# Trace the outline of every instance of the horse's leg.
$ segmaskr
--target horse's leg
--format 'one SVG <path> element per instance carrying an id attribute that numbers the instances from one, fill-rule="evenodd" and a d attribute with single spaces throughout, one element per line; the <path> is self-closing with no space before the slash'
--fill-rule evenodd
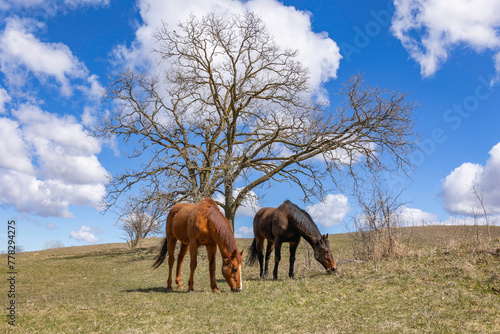
<path id="1" fill-rule="evenodd" d="M 177 241 L 177 239 L 170 239 L 172 240 L 168 240 L 167 247 L 168 245 L 168 250 L 169 258 L 168 262 L 169 266 L 169 272 L 167 282 L 167 291 L 172 291 L 172 273 L 173 267 L 175 260 L 175 253 L 174 255 L 175 248 Z"/>
<path id="2" fill-rule="evenodd" d="M 220 293 L 219 289 L 217 287 L 215 275 L 216 258 L 217 248 L 217 244 L 213 245 L 208 245 L 206 246 L 209 265 L 210 282 L 212 291 L 216 293 Z"/>
<path id="3" fill-rule="evenodd" d="M 176 277 L 176 283 L 178 288 L 182 288 L 181 279 L 181 270 L 182 264 L 186 255 L 188 249 L 188 245 L 186 244 L 182 244 L 181 242 L 181 247 L 179 252 L 177 260 Z"/>
<path id="4" fill-rule="evenodd" d="M 274 248 L 274 241 L 268 240 L 267 243 L 265 261 L 265 266 L 264 277 L 267 277 L 268 273 L 268 266 L 270 257 L 272 252 Z"/>
<path id="5" fill-rule="evenodd" d="M 275 281 L 278 277 L 278 269 L 279 263 L 281 259 L 281 249 L 282 243 L 279 239 L 275 238 L 275 263 L 273 273 L 273 278 Z"/>
<path id="6" fill-rule="evenodd" d="M 258 254 L 258 258 L 260 270 L 260 277 L 263 278 L 264 278 L 263 273 L 263 262 L 264 258 L 263 251 L 263 246 L 265 239 L 263 238 L 259 238 L 255 237 L 256 247 L 256 248 Z"/>
<path id="7" fill-rule="evenodd" d="M 188 291 L 194 291 L 193 284 L 194 286 L 194 272 L 197 266 L 197 253 L 199 246 L 196 241 L 191 241 L 189 246 L 190 256 L 190 277 L 188 283 Z"/>
<path id="8" fill-rule="evenodd" d="M 290 260 L 289 273 L 289 277 L 293 279 L 294 277 L 294 264 L 296 257 L 296 251 L 300 240 L 299 238 L 299 241 L 290 241 L 290 257 L 289 262 Z"/>

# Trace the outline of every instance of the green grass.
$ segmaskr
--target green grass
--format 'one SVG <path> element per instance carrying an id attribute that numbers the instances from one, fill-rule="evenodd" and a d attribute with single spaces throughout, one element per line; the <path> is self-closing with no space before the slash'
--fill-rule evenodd
<path id="1" fill-rule="evenodd" d="M 495 253 L 500 246 L 500 228 L 495 228 L 493 241 L 480 244 L 452 233 L 451 227 L 428 227 L 414 229 L 406 254 L 397 258 L 372 262 L 352 261 L 350 236 L 346 234 L 330 236 L 335 258 L 339 264 L 337 273 L 328 276 L 313 258 L 310 246 L 302 242 L 297 254 L 296 279 L 287 279 L 288 263 L 288 250 L 284 248 L 278 281 L 258 279 L 258 266 L 243 268 L 243 292 L 232 294 L 220 271 L 220 255 L 217 255 L 217 279 L 221 294 L 211 293 L 205 249 L 200 249 L 195 277 L 195 292 L 185 293 L 186 288 L 169 293 L 165 290 L 167 269 L 166 263 L 156 270 L 149 269 L 157 250 L 152 247 L 159 243 L 160 238 L 151 238 L 145 241 L 139 250 L 131 251 L 123 244 L 114 244 L 66 248 L 17 254 L 17 323 L 15 330 L 4 321 L 0 322 L 0 333 L 258 333 L 264 332 L 290 333 L 461 333 L 500 333 L 500 254 Z M 189 274 L 189 254 L 184 263 L 182 280 L 186 287 Z M 5 313 L 7 285 L 3 284 L 1 306 Z M 239 248 L 247 249 L 251 239 L 238 239 Z M 7 264 L 6 255 L 1 255 L 0 262 Z M 7 276 L 6 266 L 2 265 L 3 278 Z"/>

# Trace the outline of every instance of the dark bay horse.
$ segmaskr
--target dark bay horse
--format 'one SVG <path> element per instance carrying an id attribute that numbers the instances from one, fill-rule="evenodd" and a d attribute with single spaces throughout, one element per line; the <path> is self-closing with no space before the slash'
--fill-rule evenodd
<path id="1" fill-rule="evenodd" d="M 166 237 L 162 243 L 161 249 L 152 268 L 157 268 L 164 262 L 167 252 L 169 253 L 169 273 L 167 283 L 167 290 L 172 291 L 172 272 L 174 261 L 174 252 L 177 240 L 181 242 L 181 247 L 177 258 L 176 285 L 181 289 L 181 267 L 189 246 L 191 260 L 190 265 L 191 272 L 188 284 L 188 291 L 193 291 L 193 278 L 197 263 L 197 254 L 199 246 L 204 245 L 206 246 L 209 265 L 211 288 L 213 292 L 219 293 L 216 283 L 215 274 L 215 258 L 218 247 L 222 256 L 222 273 L 233 292 L 242 291 L 242 283 L 241 272 L 243 251 L 238 252 L 237 245 L 231 228 L 228 221 L 220 211 L 216 202 L 209 198 L 206 198 L 197 204 L 179 203 L 173 206 L 167 217 L 166 230 Z"/>
<path id="2" fill-rule="evenodd" d="M 309 214 L 288 200 L 276 208 L 262 208 L 256 214 L 253 221 L 254 239 L 249 249 L 248 260 L 251 266 L 258 257 L 260 268 L 260 278 L 266 278 L 268 271 L 268 264 L 271 252 L 275 248 L 275 263 L 273 273 L 273 278 L 278 279 L 278 267 L 281 257 L 281 247 L 283 242 L 290 242 L 290 258 L 289 277 L 294 278 L 294 266 L 296 250 L 302 237 L 311 245 L 314 251 L 314 256 L 317 261 L 321 263 L 328 273 L 336 270 L 336 264 L 331 252 L 328 238 L 328 234 L 322 236 L 318 228 L 309 215 Z M 263 266 L 263 244 L 267 238 L 267 246 L 265 260 L 265 270 Z"/>

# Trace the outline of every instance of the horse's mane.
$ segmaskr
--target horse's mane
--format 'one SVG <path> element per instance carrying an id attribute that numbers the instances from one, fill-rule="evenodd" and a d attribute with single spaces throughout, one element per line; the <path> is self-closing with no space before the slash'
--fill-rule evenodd
<path id="1" fill-rule="evenodd" d="M 315 236 L 319 239 L 321 239 L 321 234 L 317 226 L 312 219 L 308 213 L 290 201 L 286 199 L 277 209 L 281 211 L 286 214 L 289 220 L 301 233 L 311 237 Z"/>
<path id="2" fill-rule="evenodd" d="M 237 246 L 233 232 L 226 217 L 221 213 L 217 204 L 213 199 L 209 198 L 205 198 L 202 202 L 204 202 L 206 206 L 206 214 L 207 218 L 214 226 L 220 238 L 220 240 L 227 248 L 231 252 L 237 248 Z"/>

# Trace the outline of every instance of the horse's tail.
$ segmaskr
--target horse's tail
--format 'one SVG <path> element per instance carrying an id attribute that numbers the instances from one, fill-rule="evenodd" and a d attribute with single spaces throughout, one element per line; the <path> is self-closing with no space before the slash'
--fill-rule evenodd
<path id="1" fill-rule="evenodd" d="M 252 243 L 248 250 L 248 255 L 246 260 L 247 262 L 250 266 L 254 264 L 258 257 L 258 252 L 256 244 L 256 239 L 254 238 Z"/>
<path id="2" fill-rule="evenodd" d="M 167 238 L 166 236 L 162 242 L 161 247 L 161 248 L 158 254 L 155 258 L 155 262 L 152 266 L 153 269 L 157 269 L 164 261 L 165 260 L 168 249 L 167 242 Z M 177 212 L 173 210 L 175 206 L 174 204 L 174 206 L 170 211 L 167 217 L 166 225 L 167 229 L 169 225 L 172 224 L 173 218 Z"/>
<path id="3" fill-rule="evenodd" d="M 167 245 L 167 238 L 165 237 L 162 243 L 160 251 L 156 257 L 155 256 L 155 261 L 153 265 L 152 266 L 153 269 L 157 269 L 164 261 L 165 260 L 168 248 Z"/>

